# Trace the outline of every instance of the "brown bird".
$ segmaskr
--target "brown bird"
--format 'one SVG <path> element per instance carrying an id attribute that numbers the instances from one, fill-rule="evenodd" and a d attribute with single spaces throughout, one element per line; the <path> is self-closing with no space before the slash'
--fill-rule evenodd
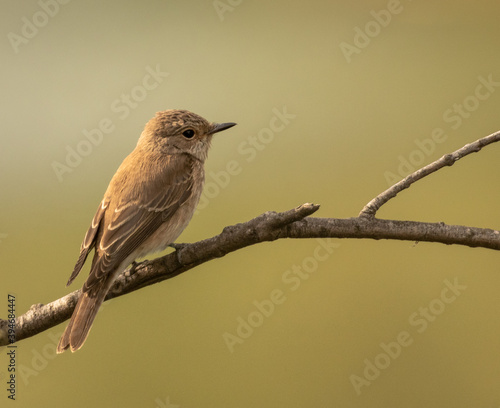
<path id="1" fill-rule="evenodd" d="M 96 315 L 114 280 L 134 260 L 147 254 L 163 250 L 175 241 L 190 221 L 200 197 L 204 182 L 204 167 L 213 134 L 232 127 L 235 123 L 212 124 L 200 116 L 185 110 L 167 110 L 156 114 L 146 125 L 133 152 L 124 160 L 113 177 L 106 191 L 82 243 L 78 260 L 68 281 L 67 286 L 77 277 L 91 250 L 95 250 L 90 272 L 70 321 L 58 344 L 57 352 L 61 353 L 69 348 L 74 352 L 83 346 Z"/>

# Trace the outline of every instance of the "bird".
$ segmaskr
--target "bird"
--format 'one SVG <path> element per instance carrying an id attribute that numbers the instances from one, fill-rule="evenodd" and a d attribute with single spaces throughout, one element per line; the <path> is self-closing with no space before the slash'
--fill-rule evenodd
<path id="1" fill-rule="evenodd" d="M 57 346 L 57 354 L 69 349 L 74 352 L 82 347 L 86 340 L 97 313 L 114 281 L 123 270 L 138 258 L 160 251 L 173 244 L 188 224 L 200 199 L 204 182 L 204 166 L 213 135 L 237 125 L 234 123 L 213 123 L 196 114 L 186 110 L 171 109 L 159 112 L 146 124 L 134 150 L 126 157 L 112 178 L 82 242 L 78 259 L 66 286 L 70 285 L 79 274 L 89 254 L 94 250 L 89 275 L 82 287 L 80 296 L 71 318 Z"/>

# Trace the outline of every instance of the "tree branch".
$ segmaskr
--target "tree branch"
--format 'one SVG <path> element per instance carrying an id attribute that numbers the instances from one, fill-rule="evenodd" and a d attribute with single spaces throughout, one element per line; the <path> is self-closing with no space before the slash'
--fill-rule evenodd
<path id="1" fill-rule="evenodd" d="M 370 218 L 374 217 L 379 208 L 403 190 L 408 188 L 417 181 L 433 173 L 446 166 L 451 166 L 460 159 L 472 153 L 479 152 L 483 147 L 500 140 L 500 131 L 492 134 L 467 145 L 449 154 L 444 155 L 441 158 L 409 175 L 383 192 L 366 204 L 359 214 L 360 217 L 365 217 Z"/>
<path id="2" fill-rule="evenodd" d="M 454 162 L 471 153 L 479 151 L 482 147 L 500 140 L 500 131 L 468 145 L 420 169 L 385 191 L 368 203 L 363 209 L 358 217 L 346 219 L 324 218 L 309 218 L 320 206 L 308 203 L 283 213 L 267 212 L 247 222 L 225 227 L 220 235 L 191 244 L 176 245 L 176 251 L 160 258 L 134 265 L 126 270 L 116 279 L 105 300 L 117 297 L 176 276 L 201 264 L 254 244 L 286 238 L 326 238 L 389 239 L 434 242 L 500 250 L 500 232 L 495 230 L 446 224 L 376 219 L 374 215 L 381 206 L 416 181 L 446 166 L 451 166 Z M 34 305 L 24 314 L 16 318 L 16 341 L 30 337 L 61 323 L 70 318 L 80 294 L 80 289 L 46 305 L 38 304 Z M 9 344 L 7 333 L 7 320 L 0 320 L 0 347 Z"/>

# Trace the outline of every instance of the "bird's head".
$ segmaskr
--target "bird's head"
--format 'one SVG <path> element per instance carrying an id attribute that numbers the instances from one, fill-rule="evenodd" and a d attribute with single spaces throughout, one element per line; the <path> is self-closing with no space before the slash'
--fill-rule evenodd
<path id="1" fill-rule="evenodd" d="M 201 161 L 205 161 L 213 134 L 227 129 L 237 124 L 232 122 L 219 124 L 210 122 L 198 115 L 186 110 L 177 110 L 173 109 L 159 112 L 147 123 L 138 143 L 139 147 L 165 154 L 189 154 Z"/>

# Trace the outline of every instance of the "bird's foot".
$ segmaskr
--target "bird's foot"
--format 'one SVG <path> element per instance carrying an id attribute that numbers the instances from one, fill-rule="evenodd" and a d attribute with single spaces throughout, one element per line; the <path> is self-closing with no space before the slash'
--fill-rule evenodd
<path id="1" fill-rule="evenodd" d="M 140 263 L 138 263 L 135 261 L 133 261 L 131 265 L 131 267 L 129 271 L 129 274 L 132 275 L 135 273 L 136 273 L 138 265 L 140 265 Z"/>

